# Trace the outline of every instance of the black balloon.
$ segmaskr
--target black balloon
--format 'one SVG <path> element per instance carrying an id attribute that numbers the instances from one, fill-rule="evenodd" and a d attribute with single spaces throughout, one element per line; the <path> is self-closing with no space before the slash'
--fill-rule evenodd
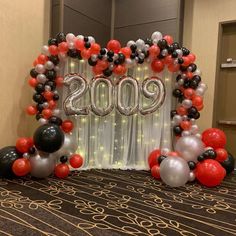
<path id="1" fill-rule="evenodd" d="M 12 171 L 12 166 L 15 160 L 21 157 L 21 154 L 18 152 L 17 151 L 15 146 L 9 146 L 2 148 L 0 151 L 0 177 L 5 177 L 7 178 L 14 177 L 14 173 Z"/>
<path id="2" fill-rule="evenodd" d="M 34 139 L 34 143 L 37 149 L 44 152 L 51 153 L 52 153 L 60 149 L 64 142 L 64 134 L 61 129 L 57 125 L 51 124 L 46 124 L 37 128 L 37 129 L 34 134 L 33 139 Z"/>
<path id="3" fill-rule="evenodd" d="M 226 170 L 227 174 L 229 174 L 234 171 L 235 161 L 233 156 L 229 153 L 228 152 L 228 156 L 227 159 L 223 162 L 221 164 L 224 168 Z"/>

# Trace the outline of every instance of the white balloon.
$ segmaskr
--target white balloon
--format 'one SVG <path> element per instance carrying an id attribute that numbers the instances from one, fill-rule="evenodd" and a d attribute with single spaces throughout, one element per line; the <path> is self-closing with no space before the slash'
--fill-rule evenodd
<path id="1" fill-rule="evenodd" d="M 136 42 L 137 49 L 143 49 L 145 47 L 145 43 L 142 39 L 138 39 Z"/>
<path id="2" fill-rule="evenodd" d="M 47 120 L 43 118 L 41 118 L 37 121 L 42 125 L 47 124 Z"/>
<path id="3" fill-rule="evenodd" d="M 134 44 L 135 44 L 135 41 L 131 40 L 127 42 L 127 47 L 129 47 Z"/>
<path id="4" fill-rule="evenodd" d="M 69 42 L 73 42 L 75 38 L 75 35 L 71 33 L 68 33 L 66 36 L 66 41 Z"/>
<path id="5" fill-rule="evenodd" d="M 77 37 L 78 39 L 83 41 L 84 40 L 84 36 L 82 35 L 78 35 Z"/>
<path id="6" fill-rule="evenodd" d="M 42 54 L 47 55 L 45 56 L 49 56 L 50 55 L 49 51 L 49 47 L 46 45 L 44 45 L 41 50 Z"/>
<path id="7" fill-rule="evenodd" d="M 183 55 L 183 53 L 181 49 L 176 49 L 177 55 L 178 53 L 178 58 L 181 58 Z"/>
<path id="8" fill-rule="evenodd" d="M 188 99 L 184 99 L 182 102 L 183 107 L 187 108 L 187 109 L 191 107 L 192 105 L 192 101 Z"/>
<path id="9" fill-rule="evenodd" d="M 161 33 L 161 32 L 156 31 L 156 32 L 153 33 L 151 37 L 152 40 L 157 40 L 158 41 L 162 39 L 163 37 Z"/>
<path id="10" fill-rule="evenodd" d="M 88 39 L 91 44 L 94 43 L 95 43 L 95 41 L 94 37 L 90 36 L 88 36 Z"/>
<path id="11" fill-rule="evenodd" d="M 194 172 L 192 171 L 190 171 L 189 175 L 189 179 L 187 179 L 191 182 L 193 182 L 194 181 L 196 177 Z"/>

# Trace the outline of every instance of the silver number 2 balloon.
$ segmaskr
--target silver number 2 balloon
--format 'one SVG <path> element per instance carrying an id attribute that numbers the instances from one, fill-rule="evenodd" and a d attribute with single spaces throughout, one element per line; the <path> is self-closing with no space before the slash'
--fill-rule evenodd
<path id="1" fill-rule="evenodd" d="M 89 110 L 88 106 L 81 107 L 79 108 L 75 106 L 75 102 L 79 102 L 77 101 L 83 96 L 84 96 L 88 88 L 88 86 L 87 82 L 84 78 L 77 74 L 70 74 L 66 76 L 64 80 L 64 84 L 67 88 L 68 87 L 69 94 L 68 95 L 64 101 L 63 105 L 66 115 L 87 115 L 89 114 Z"/>
<path id="2" fill-rule="evenodd" d="M 139 107 L 139 88 L 138 81 L 132 77 L 126 76 L 124 77 L 123 77 L 118 81 L 117 88 L 117 108 L 121 114 L 128 116 L 132 115 L 138 111 Z M 127 84 L 131 85 L 131 87 L 133 87 L 133 93 L 134 100 L 133 98 L 133 103 L 134 104 L 125 106 L 124 103 L 123 98 L 124 88 Z M 130 95 L 127 91 L 125 94 L 126 99 L 128 102 L 126 103 L 130 104 L 131 102 L 131 92 L 130 90 Z"/>
<path id="3" fill-rule="evenodd" d="M 113 101 L 114 91 L 114 87 L 111 80 L 108 79 L 104 77 L 97 77 L 93 78 L 90 84 L 90 92 L 91 104 L 91 108 L 92 112 L 99 116 L 104 116 L 108 114 L 113 110 L 114 106 Z M 98 87 L 100 83 L 103 83 L 108 89 L 108 97 L 107 105 L 104 109 L 103 107 L 98 107 L 97 102 L 96 102 L 98 98 L 97 94 L 98 90 Z"/>
<path id="4" fill-rule="evenodd" d="M 165 87 L 162 81 L 157 77 L 153 77 L 149 78 L 146 78 L 142 83 L 142 92 L 145 97 L 149 99 L 152 99 L 152 103 L 147 107 L 145 109 L 144 107 L 140 108 L 140 113 L 143 115 L 149 114 L 154 112 L 159 108 L 161 107 L 165 99 L 166 92 L 165 91 Z M 149 89 L 152 84 L 155 85 L 156 89 L 153 90 L 155 91 L 150 91 Z"/>

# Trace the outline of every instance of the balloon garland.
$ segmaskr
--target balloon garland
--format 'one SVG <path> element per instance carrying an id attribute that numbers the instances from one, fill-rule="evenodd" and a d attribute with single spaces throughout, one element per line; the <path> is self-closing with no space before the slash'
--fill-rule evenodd
<path id="1" fill-rule="evenodd" d="M 0 176 L 6 177 L 31 175 L 38 178 L 45 178 L 54 172 L 57 177 L 66 178 L 70 171 L 69 165 L 74 168 L 80 168 L 83 164 L 83 159 L 81 155 L 75 153 L 76 147 L 70 134 L 74 126 L 71 120 L 62 120 L 59 116 L 60 110 L 56 108 L 59 97 L 57 89 L 66 83 L 65 78 L 59 76 L 60 64 L 69 57 L 80 60 L 86 60 L 92 68 L 93 73 L 97 76 L 102 76 L 104 81 L 113 74 L 120 76 L 125 75 L 128 68 L 148 62 L 153 72 L 158 73 L 167 68 L 171 72 L 177 74 L 173 96 L 179 101 L 177 106 L 171 113 L 173 132 L 177 139 L 174 151 L 165 149 L 152 151 L 148 157 L 148 161 L 152 176 L 156 179 L 160 179 L 169 186 L 178 187 L 197 179 L 201 184 L 211 187 L 220 184 L 227 173 L 231 173 L 234 168 L 234 158 L 225 150 L 226 138 L 222 130 L 212 128 L 206 130 L 200 135 L 196 121 L 200 116 L 200 112 L 203 108 L 203 96 L 207 87 L 202 81 L 200 71 L 195 63 L 196 56 L 186 48 L 173 41 L 172 37 L 168 35 L 164 36 L 159 32 L 154 32 L 151 37 L 145 40 L 129 41 L 125 47 L 122 47 L 118 40 L 110 40 L 104 49 L 93 38 L 80 35 L 76 36 L 71 33 L 67 34 L 60 33 L 54 38 L 49 39 L 48 44 L 42 47 L 42 53 L 35 59 L 28 83 L 34 90 L 33 98 L 34 104 L 27 107 L 26 112 L 30 115 L 34 115 L 41 125 L 37 129 L 32 138 L 20 137 L 16 142 L 16 146 L 6 147 L 0 150 Z"/>

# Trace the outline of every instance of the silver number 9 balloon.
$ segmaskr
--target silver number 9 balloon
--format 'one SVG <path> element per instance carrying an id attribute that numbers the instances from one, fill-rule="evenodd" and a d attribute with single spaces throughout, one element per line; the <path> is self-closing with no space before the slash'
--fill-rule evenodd
<path id="1" fill-rule="evenodd" d="M 142 83 L 142 92 L 145 97 L 149 99 L 152 99 L 153 102 L 147 107 L 145 109 L 144 107 L 140 108 L 140 113 L 143 115 L 149 114 L 154 112 L 159 108 L 161 107 L 164 102 L 166 94 L 165 87 L 162 81 L 157 77 L 152 77 L 150 78 L 146 78 Z M 154 91 L 150 91 L 149 88 L 151 84 L 154 84 L 156 88 Z"/>
<path id="2" fill-rule="evenodd" d="M 89 109 L 87 106 L 81 107 L 79 108 L 75 106 L 75 102 L 79 102 L 78 101 L 86 92 L 88 88 L 88 86 L 87 82 L 84 78 L 77 74 L 70 74 L 66 76 L 64 80 L 64 85 L 69 88 L 68 89 L 69 94 L 68 95 L 64 101 L 63 105 L 66 115 L 88 115 L 89 111 Z"/>
<path id="3" fill-rule="evenodd" d="M 113 100 L 114 92 L 114 87 L 112 81 L 104 77 L 96 77 L 92 79 L 90 86 L 90 92 L 91 104 L 91 108 L 92 112 L 99 116 L 104 116 L 108 114 L 113 110 L 114 106 Z M 98 107 L 96 103 L 98 95 L 97 97 L 97 87 L 98 87 L 100 83 L 101 83 L 105 84 L 108 89 L 108 98 L 107 105 L 105 108 L 99 107 Z"/>
<path id="4" fill-rule="evenodd" d="M 139 87 L 138 82 L 137 80 L 133 78 L 128 76 L 124 76 L 118 81 L 117 88 L 117 108 L 121 114 L 128 116 L 132 115 L 138 111 L 139 107 Z M 126 92 L 125 93 L 124 88 L 127 84 L 131 85 L 132 88 L 133 86 L 133 97 L 134 97 L 132 105 L 125 106 L 124 103 L 123 98 L 122 98 L 124 93 L 127 100 L 128 105 L 129 104 L 132 102 L 131 95 L 131 91 Z"/>

